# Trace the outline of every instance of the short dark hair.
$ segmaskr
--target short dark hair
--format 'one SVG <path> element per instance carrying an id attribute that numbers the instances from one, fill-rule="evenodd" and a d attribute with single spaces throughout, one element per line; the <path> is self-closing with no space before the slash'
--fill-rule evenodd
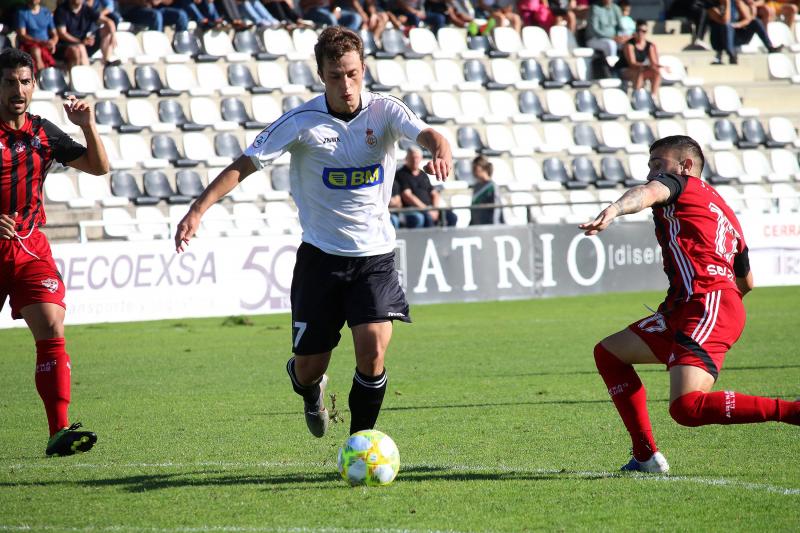
<path id="1" fill-rule="evenodd" d="M 28 53 L 16 48 L 10 48 L 0 52 L 0 72 L 7 69 L 15 70 L 21 67 L 28 67 L 33 74 L 34 68 L 33 58 Z"/>
<path id="2" fill-rule="evenodd" d="M 331 26 L 322 31 L 314 48 L 318 72 L 322 74 L 324 58 L 334 61 L 338 61 L 344 54 L 353 51 L 357 52 L 362 63 L 364 62 L 364 54 L 363 43 L 359 35 L 349 29 L 338 26 Z"/>
<path id="3" fill-rule="evenodd" d="M 493 174 L 493 165 L 485 156 L 479 155 L 472 161 L 472 165 L 479 168 L 483 170 L 491 177 Z"/>
<path id="4" fill-rule="evenodd" d="M 635 26 L 637 29 L 642 26 L 648 26 L 648 22 L 646 20 L 642 19 L 636 19 L 635 22 Z"/>
<path id="5" fill-rule="evenodd" d="M 619 5 L 620 8 L 629 7 L 630 7 L 630 2 L 627 0 L 620 0 Z"/>
<path id="6" fill-rule="evenodd" d="M 664 149 L 677 150 L 683 154 L 685 153 L 691 156 L 694 160 L 699 161 L 700 165 L 698 177 L 701 175 L 705 163 L 705 159 L 700 145 L 691 137 L 683 135 L 672 135 L 656 140 L 650 147 L 650 153 L 660 149 Z"/>

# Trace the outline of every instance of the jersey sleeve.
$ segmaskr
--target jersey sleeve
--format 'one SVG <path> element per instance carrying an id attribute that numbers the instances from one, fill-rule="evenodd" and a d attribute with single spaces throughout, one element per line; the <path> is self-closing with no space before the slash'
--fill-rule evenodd
<path id="1" fill-rule="evenodd" d="M 297 141 L 299 133 L 293 115 L 285 115 L 265 129 L 255 138 L 253 142 L 243 153 L 250 158 L 257 169 L 262 169 L 286 152 L 290 150 Z"/>
<path id="2" fill-rule="evenodd" d="M 675 202 L 680 194 L 683 192 L 685 185 L 685 181 L 676 175 L 668 173 L 662 173 L 653 178 L 652 181 L 656 181 L 669 188 L 670 194 L 664 205 L 667 205 Z"/>
<path id="3" fill-rule="evenodd" d="M 404 138 L 416 142 L 419 133 L 429 126 L 422 120 L 403 102 L 395 97 L 390 96 L 385 99 L 385 107 L 389 124 L 397 139 Z"/>
<path id="4" fill-rule="evenodd" d="M 84 155 L 88 151 L 86 147 L 77 142 L 55 125 L 45 119 L 42 119 L 42 126 L 47 136 L 54 159 L 61 164 L 66 165 Z"/>
<path id="5" fill-rule="evenodd" d="M 750 270 L 749 253 L 749 249 L 745 246 L 742 251 L 737 254 L 734 258 L 733 263 L 733 267 L 735 275 L 740 278 L 746 277 Z"/>

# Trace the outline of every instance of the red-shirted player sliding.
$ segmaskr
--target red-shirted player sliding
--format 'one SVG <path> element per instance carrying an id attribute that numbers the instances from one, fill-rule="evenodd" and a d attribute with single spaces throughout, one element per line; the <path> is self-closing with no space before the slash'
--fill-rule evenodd
<path id="1" fill-rule="evenodd" d="M 64 285 L 52 257 L 47 237 L 38 229 L 46 222 L 43 201 L 43 182 L 53 160 L 91 174 L 102 175 L 109 171 L 107 156 L 96 129 L 92 108 L 85 102 L 72 98 L 64 104 L 68 119 L 82 129 L 87 146 L 83 147 L 50 122 L 27 112 L 34 91 L 33 62 L 28 54 L 16 49 L 9 49 L 0 53 L 0 309 L 9 296 L 13 319 L 24 318 L 36 342 L 36 362 L 35 385 L 44 404 L 51 436 L 46 448 L 46 455 L 67 455 L 90 450 L 97 440 L 95 433 L 80 430 L 80 423 L 69 425 L 67 413 L 70 399 L 70 359 L 65 349 L 63 320 L 65 315 Z"/>
<path id="2" fill-rule="evenodd" d="M 739 339 L 746 317 L 741 297 L 754 287 L 742 228 L 733 212 L 713 188 L 699 179 L 704 165 L 704 157 L 698 144 L 688 136 L 670 136 L 657 141 L 650 147 L 648 183 L 633 187 L 590 222 L 580 225 L 587 235 L 594 235 L 607 228 L 614 218 L 652 207 L 658 240 L 663 252 L 664 269 L 669 279 L 668 295 L 655 313 L 606 338 L 595 347 L 594 354 L 597 367 L 608 388 L 609 393 L 632 439 L 634 456 L 622 471 L 666 472 L 670 467 L 654 441 L 646 403 L 646 392 L 632 364 L 664 363 L 670 371 L 670 414 L 678 424 L 691 427 L 712 424 L 735 424 L 777 421 L 800 425 L 800 402 L 745 395 L 732 391 L 711 392 L 727 351 Z"/>

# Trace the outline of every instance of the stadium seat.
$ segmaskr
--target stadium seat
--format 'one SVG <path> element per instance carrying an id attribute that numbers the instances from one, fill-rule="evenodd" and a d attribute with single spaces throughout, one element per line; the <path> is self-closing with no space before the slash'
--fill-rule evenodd
<path id="1" fill-rule="evenodd" d="M 512 55 L 516 55 L 518 51 L 523 47 L 520 33 L 510 27 L 495 27 L 492 32 L 492 40 L 494 50 L 498 51 L 508 56 Z"/>
<path id="2" fill-rule="evenodd" d="M 136 85 L 136 91 L 142 95 L 147 94 L 155 93 L 162 97 L 177 96 L 181 92 L 167 88 L 163 83 L 159 73 L 153 66 L 147 65 L 137 66 L 134 72 L 134 77 Z"/>
<path id="3" fill-rule="evenodd" d="M 495 58 L 490 61 L 490 65 L 494 82 L 505 87 L 512 87 L 522 90 L 535 88 L 539 86 L 538 81 L 532 80 L 522 80 L 520 73 L 520 67 L 516 62 L 506 58 Z"/>
<path id="4" fill-rule="evenodd" d="M 480 58 L 485 55 L 483 50 L 473 50 L 468 48 L 467 41 L 467 33 L 465 29 L 450 26 L 446 26 L 439 29 L 437 36 L 440 50 L 445 51 L 451 51 L 454 57 L 460 57 L 464 59 L 476 58 Z"/>
<path id="5" fill-rule="evenodd" d="M 191 197 L 185 195 L 177 194 L 170 184 L 166 174 L 162 171 L 158 170 L 152 170 L 144 173 L 143 182 L 144 193 L 148 196 L 156 197 L 161 200 L 164 200 L 171 204 L 183 204 L 191 201 Z"/>
<path id="6" fill-rule="evenodd" d="M 102 134 L 101 133 L 100 138 L 103 143 L 111 169 L 114 170 L 132 169 L 137 167 L 137 161 L 127 156 L 123 158 L 117 144 L 117 138 Z"/>
<path id="7" fill-rule="evenodd" d="M 44 181 L 44 194 L 48 202 L 65 204 L 72 208 L 90 208 L 94 206 L 95 200 L 92 198 L 85 198 L 79 195 L 70 176 L 63 173 L 50 173 Z"/>
<path id="8" fill-rule="evenodd" d="M 250 30 L 243 30 L 234 32 L 233 43 L 234 49 L 238 52 L 248 54 L 259 61 L 278 59 L 277 56 L 267 53 L 263 46 L 254 32 Z"/>
<path id="9" fill-rule="evenodd" d="M 288 75 L 289 83 L 293 85 L 303 86 L 306 90 L 319 93 L 324 92 L 324 85 L 318 80 L 316 75 L 312 73 L 310 68 L 306 62 L 302 61 L 290 61 L 288 67 Z"/>
<path id="10" fill-rule="evenodd" d="M 262 40 L 267 54 L 274 58 L 283 58 L 295 60 L 301 60 L 306 58 L 295 55 L 294 44 L 290 34 L 286 29 L 280 28 L 266 28 L 262 34 Z"/>
<path id="11" fill-rule="evenodd" d="M 706 120 L 702 119 L 693 118 L 686 120 L 686 131 L 690 131 L 692 137 L 701 147 L 713 150 L 724 149 L 730 149 L 734 146 L 727 142 L 722 143 L 716 140 L 711 126 Z"/>
<path id="12" fill-rule="evenodd" d="M 544 141 L 548 151 L 567 152 L 572 155 L 585 155 L 593 152 L 590 147 L 575 144 L 572 131 L 569 126 L 561 123 L 547 123 L 543 125 Z M 540 150 L 545 151 L 544 145 Z"/>
<path id="13" fill-rule="evenodd" d="M 521 123 L 512 125 L 512 130 L 515 141 L 514 143 L 515 147 L 513 151 L 513 155 L 518 156 L 524 156 L 533 153 L 537 151 L 545 153 L 557 152 L 559 148 L 546 145 L 537 129 L 533 124 L 527 123 Z"/>
<path id="14" fill-rule="evenodd" d="M 524 26 L 521 33 L 522 45 L 521 49 L 517 53 L 520 58 L 533 58 L 540 57 L 552 48 L 549 36 L 545 30 L 538 26 Z"/>
<path id="15" fill-rule="evenodd" d="M 751 116 L 755 116 L 759 114 L 758 108 L 747 108 L 743 107 L 740 97 L 734 87 L 726 85 L 716 85 L 713 90 L 714 98 L 714 102 L 711 111 L 711 116 L 727 116 L 731 114 L 736 114 L 743 117 Z"/>
<path id="16" fill-rule="evenodd" d="M 595 96 L 589 89 L 579 89 L 575 94 L 575 107 L 577 112 L 581 113 L 585 116 L 594 118 L 598 116 L 600 112 L 600 109 Z"/>
<path id="17" fill-rule="evenodd" d="M 143 240 L 149 238 L 145 235 L 143 235 L 138 232 L 136 221 L 131 215 L 126 208 L 120 207 L 110 207 L 102 209 L 101 218 L 104 224 L 103 231 L 106 238 L 120 238 L 128 240 Z"/>
<path id="18" fill-rule="evenodd" d="M 747 118 L 741 122 L 741 136 L 738 143 L 739 148 L 743 149 L 758 148 L 756 147 L 767 145 L 767 136 L 763 126 L 757 118 Z"/>
<path id="19" fill-rule="evenodd" d="M 114 196 L 125 197 L 137 205 L 154 205 L 158 203 L 159 199 L 155 197 L 148 196 L 143 193 L 132 173 L 125 171 L 117 171 L 111 173 L 111 191 Z"/>
<path id="20" fill-rule="evenodd" d="M 406 38 L 401 30 L 393 28 L 388 28 L 382 33 L 381 40 L 381 48 L 375 52 L 376 59 L 393 59 L 399 56 L 409 59 L 418 59 L 422 56 L 411 49 L 406 42 Z"/>
<path id="21" fill-rule="evenodd" d="M 160 159 L 152 157 L 152 153 L 149 145 L 142 136 L 135 134 L 120 134 L 118 138 L 120 149 L 120 153 L 124 155 L 124 159 L 135 161 L 141 167 L 147 169 L 154 169 L 165 168 L 169 165 L 169 161 L 165 159 Z"/>
<path id="22" fill-rule="evenodd" d="M 788 118 L 780 116 L 770 118 L 768 122 L 769 138 L 773 146 L 784 147 L 788 145 L 792 145 L 796 147 L 800 147 L 800 139 L 797 134 L 797 130 Z"/>
<path id="23" fill-rule="evenodd" d="M 515 177 L 514 186 L 519 190 L 561 190 L 561 183 L 547 182 L 544 178 L 540 163 L 534 159 L 529 157 L 515 157 L 512 161 L 512 165 Z"/>
<path id="24" fill-rule="evenodd" d="M 486 56 L 495 57 L 501 57 L 505 55 L 492 49 L 491 45 L 487 36 L 485 35 L 467 35 L 467 48 L 475 52 L 478 52 L 483 55 L 469 59 L 475 59 Z"/>
<path id="25" fill-rule="evenodd" d="M 251 105 L 253 112 L 253 116 L 254 120 L 261 123 L 270 124 L 279 118 L 283 112 L 280 104 L 273 96 L 265 95 L 254 95 L 251 100 Z"/>
<path id="26" fill-rule="evenodd" d="M 297 28 L 291 32 L 291 33 L 295 54 L 289 59 L 308 60 L 314 58 L 314 48 L 318 40 L 318 36 L 315 30 L 307 28 Z"/>
<path id="27" fill-rule="evenodd" d="M 276 201 L 274 202 L 268 202 L 265 206 L 264 210 L 266 217 L 268 228 L 273 232 L 279 234 L 298 234 L 300 231 L 300 226 L 298 218 L 297 210 L 294 205 L 284 201 Z"/>
<path id="28" fill-rule="evenodd" d="M 230 38 L 227 32 L 210 29 L 203 32 L 202 37 L 203 46 L 207 53 L 213 56 L 224 57 L 227 62 L 232 63 L 244 62 L 250 60 L 251 54 L 246 52 L 240 52 L 236 51 Z"/>
<path id="29" fill-rule="evenodd" d="M 186 158 L 180 153 L 173 137 L 169 135 L 158 134 L 151 137 L 151 151 L 154 157 L 158 159 L 163 159 L 169 161 L 172 166 L 179 167 L 191 167 L 199 165 L 199 161 Z"/>
<path id="30" fill-rule="evenodd" d="M 487 147 L 494 152 L 509 153 L 516 148 L 514 138 L 511 130 L 504 125 L 493 124 L 486 126 L 486 131 Z M 527 155 L 529 154 L 523 153 L 519 155 Z"/>
<path id="31" fill-rule="evenodd" d="M 649 173 L 649 154 L 637 153 L 628 155 L 629 180 L 624 184 L 629 187 L 634 186 L 638 184 L 642 184 L 646 182 L 646 178 Z"/>
<path id="32" fill-rule="evenodd" d="M 586 147 L 590 150 L 602 153 L 615 150 L 601 145 L 594 129 L 589 123 L 576 123 L 573 128 L 573 141 L 576 146 Z"/>
<path id="33" fill-rule="evenodd" d="M 69 92 L 69 88 L 63 73 L 57 67 L 48 67 L 40 71 L 38 75 L 38 85 L 41 90 L 50 92 L 56 95 L 64 96 Z"/>
<path id="34" fill-rule="evenodd" d="M 566 218 L 570 215 L 570 208 L 568 204 L 567 196 L 561 191 L 554 191 L 544 191 L 539 194 L 539 206 L 532 207 L 533 216 L 537 223 L 542 224 L 558 224 L 564 222 Z"/>
<path id="35" fill-rule="evenodd" d="M 702 85 L 704 81 L 703 78 L 689 77 L 684 64 L 679 57 L 669 54 L 659 54 L 659 63 L 663 66 L 660 70 L 662 78 L 662 84 L 666 85 L 679 84 L 686 86 Z"/>
<path id="36" fill-rule="evenodd" d="M 283 191 L 290 192 L 290 180 L 289 165 L 275 165 L 271 167 L 270 178 L 271 188 L 276 191 Z"/>
<path id="37" fill-rule="evenodd" d="M 459 98 L 460 108 L 462 112 L 461 123 L 477 124 L 482 121 L 487 122 L 497 122 L 496 117 L 490 116 L 490 111 L 488 102 L 483 92 L 473 91 L 465 91 L 459 93 Z"/>
<path id="38" fill-rule="evenodd" d="M 121 66 L 107 66 L 103 71 L 103 80 L 106 88 L 112 90 L 130 97 L 147 97 L 151 92 L 147 90 L 136 89 L 133 87 L 126 71 Z"/>
<path id="39" fill-rule="evenodd" d="M 438 91 L 467 90 L 480 90 L 483 85 L 479 82 L 468 82 L 465 80 L 464 73 L 462 66 L 454 60 L 446 59 L 438 59 L 434 61 L 434 70 L 437 82 L 429 84 L 431 90 Z"/>
<path id="40" fill-rule="evenodd" d="M 446 57 L 454 57 L 451 55 L 442 53 L 435 35 L 429 29 L 422 27 L 413 27 L 409 32 L 409 47 L 414 53 L 423 56 L 431 56 L 435 58 Z"/>
<path id="41" fill-rule="evenodd" d="M 217 61 L 219 57 L 207 53 L 203 48 L 202 44 L 196 35 L 189 31 L 176 31 L 173 36 L 172 47 L 176 53 L 186 55 L 192 58 L 197 62 L 210 62 Z"/>
<path id="42" fill-rule="evenodd" d="M 175 52 L 166 34 L 164 32 L 148 30 L 141 33 L 143 53 L 153 59 L 146 62 L 149 63 L 155 63 L 161 61 L 168 63 L 178 63 L 190 61 L 191 57 L 189 54 Z"/>
<path id="43" fill-rule="evenodd" d="M 196 198 L 202 193 L 205 188 L 200 175 L 197 171 L 188 169 L 180 170 L 176 173 L 176 190 L 178 194 L 192 198 Z"/>
<path id="44" fill-rule="evenodd" d="M 402 84 L 401 89 L 404 91 L 418 91 L 429 90 L 431 85 L 437 86 L 432 65 L 429 61 L 418 59 L 405 60 L 405 76 L 406 82 Z"/>
<path id="45" fill-rule="evenodd" d="M 682 91 L 676 87 L 662 86 L 659 90 L 659 100 L 661 110 L 669 116 L 680 115 L 686 118 L 701 117 L 705 116 L 705 111 L 699 110 L 690 110 L 688 109 L 685 97 Z"/>
<path id="46" fill-rule="evenodd" d="M 692 114 L 693 117 L 708 115 L 712 115 L 712 107 L 708 96 L 703 87 L 697 86 L 689 87 L 686 93 L 686 100 L 688 109 Z"/>
<path id="47" fill-rule="evenodd" d="M 714 130 L 715 140 L 725 142 L 735 145 L 739 145 L 740 138 L 735 126 L 732 121 L 726 118 L 716 119 L 714 123 Z"/>
<path id="48" fill-rule="evenodd" d="M 40 116 L 48 120 L 54 124 L 67 134 L 77 134 L 81 129 L 68 120 L 60 100 L 55 103 L 53 101 L 37 100 L 31 102 L 29 109 L 29 113 Z"/>
<path id="49" fill-rule="evenodd" d="M 78 190 L 80 197 L 93 203 L 98 203 L 104 207 L 127 206 L 129 202 L 128 198 L 115 196 L 111 194 L 108 178 L 105 176 L 98 176 L 83 172 L 78 173 Z"/>
<path id="50" fill-rule="evenodd" d="M 157 206 L 145 205 L 136 207 L 135 213 L 136 227 L 136 231 L 146 239 L 170 239 L 171 233 L 168 219 Z"/>
<path id="51" fill-rule="evenodd" d="M 800 84 L 800 74 L 798 74 L 795 64 L 789 56 L 779 53 L 774 53 L 767 56 L 768 62 L 768 70 L 771 78 L 778 80 L 785 80 L 795 84 Z"/>
<path id="52" fill-rule="evenodd" d="M 463 117 L 460 105 L 454 94 L 449 92 L 435 92 L 431 94 L 431 108 L 433 113 L 438 117 L 447 121 L 451 121 L 461 123 L 472 123 L 471 119 L 467 117 Z"/>
<path id="53" fill-rule="evenodd" d="M 708 180 L 712 185 L 723 184 L 728 184 L 733 181 L 737 181 L 741 182 L 744 172 L 740 161 L 734 152 L 726 151 L 716 151 L 713 156 L 714 166 L 717 172 Z"/>
<path id="54" fill-rule="evenodd" d="M 118 90 L 105 89 L 102 80 L 96 71 L 90 65 L 75 65 L 70 70 L 70 77 L 72 89 L 77 93 L 86 94 L 90 94 L 98 99 L 112 99 L 117 98 L 120 94 Z"/>
<path id="55" fill-rule="evenodd" d="M 520 91 L 518 96 L 519 102 L 519 110 L 521 114 L 517 121 L 524 122 L 540 119 L 544 112 L 542 105 L 537 94 L 532 91 Z"/>
<path id="56" fill-rule="evenodd" d="M 413 92 L 404 95 L 403 98 L 404 103 L 420 118 L 424 121 L 431 124 L 440 124 L 446 122 L 446 119 L 436 116 L 430 112 L 423 98 L 418 94 Z"/>
<path id="57" fill-rule="evenodd" d="M 601 123 L 601 135 L 604 145 L 610 149 L 619 150 L 623 150 L 629 153 L 643 153 L 649 151 L 649 145 L 641 144 L 634 144 L 630 137 L 629 131 L 621 122 L 612 122 L 608 121 Z"/>
<path id="58" fill-rule="evenodd" d="M 290 95 L 283 98 L 281 106 L 284 113 L 294 109 L 304 104 L 305 100 L 301 97 L 296 95 Z"/>
<path id="59" fill-rule="evenodd" d="M 233 87 L 240 87 L 244 90 L 256 94 L 269 92 L 268 89 L 257 84 L 247 65 L 239 63 L 228 64 L 227 72 L 229 85 Z"/>
<path id="60" fill-rule="evenodd" d="M 656 121 L 658 136 L 660 138 L 676 135 L 686 135 L 686 131 L 682 124 L 673 119 L 664 119 Z"/>
<path id="61" fill-rule="evenodd" d="M 235 203 L 232 209 L 232 213 L 235 227 L 240 230 L 248 234 L 265 235 L 270 233 L 269 229 L 266 224 L 266 217 L 259 207 L 253 203 L 247 202 Z"/>
<path id="62" fill-rule="evenodd" d="M 204 85 L 200 85 L 195 73 L 189 65 L 185 64 L 170 64 L 165 66 L 165 80 L 168 88 L 179 93 L 188 93 L 194 96 L 211 96 L 215 91 L 205 85 L 206 80 L 204 78 Z"/>
<path id="63" fill-rule="evenodd" d="M 489 82 L 489 77 L 485 67 L 481 61 L 476 59 L 466 59 L 463 64 L 463 76 L 466 81 L 476 83 L 488 88 L 487 86 Z"/>
<path id="64" fill-rule="evenodd" d="M 503 91 L 493 91 L 488 93 L 488 101 L 489 111 L 488 115 L 483 120 L 488 123 L 501 123 L 505 124 L 513 121 L 517 119 L 519 115 L 516 99 L 512 93 Z"/>
<path id="65" fill-rule="evenodd" d="M 284 94 L 301 94 L 306 92 L 306 88 L 301 85 L 290 84 L 287 75 L 285 67 L 277 62 L 259 61 L 257 69 L 259 85 L 270 91 L 279 91 Z"/>
<path id="66" fill-rule="evenodd" d="M 595 218 L 602 209 L 598 201 L 598 197 L 595 192 L 588 190 L 572 190 L 568 192 L 570 213 L 565 218 L 565 222 L 569 223 L 578 224 L 584 223 Z"/>
<path id="67" fill-rule="evenodd" d="M 474 185 L 475 179 L 472 170 L 472 159 L 454 159 L 454 175 L 456 180 L 467 184 L 470 186 Z"/>
<path id="68" fill-rule="evenodd" d="M 221 100 L 221 115 L 223 120 L 229 122 L 234 122 L 248 129 L 256 129 L 260 130 L 264 129 L 267 125 L 266 123 L 253 120 L 246 108 L 244 103 L 240 99 L 233 97 L 228 97 Z"/>
<path id="69" fill-rule="evenodd" d="M 190 88 L 190 94 L 197 95 L 210 95 L 207 91 L 225 96 L 231 96 L 242 95 L 246 93 L 247 89 L 241 86 L 229 84 L 226 72 L 222 67 L 212 63 L 201 63 L 196 65 L 196 76 L 198 81 L 203 80 L 202 86 L 204 92 L 192 91 Z"/>
<path id="70" fill-rule="evenodd" d="M 772 166 L 775 174 L 767 179 L 772 182 L 784 182 L 792 180 L 796 181 L 800 181 L 800 165 L 797 154 L 789 150 L 780 148 L 782 149 L 774 149 L 769 151 Z"/>
<path id="71" fill-rule="evenodd" d="M 649 90 L 645 88 L 641 88 L 632 92 L 632 107 L 634 111 L 640 111 L 656 117 L 657 118 L 670 118 L 674 116 L 674 113 L 667 112 L 660 107 L 656 105 Z"/>
<path id="72" fill-rule="evenodd" d="M 630 128 L 631 143 L 635 144 L 651 146 L 655 141 L 655 137 L 649 125 L 643 121 L 636 121 L 631 123 Z"/>
<path id="73" fill-rule="evenodd" d="M 502 203 L 507 205 L 502 210 L 502 215 L 506 225 L 526 225 L 530 223 L 532 219 L 530 205 L 536 203 L 536 198 L 532 193 L 519 191 L 520 192 L 512 192 L 502 199 Z"/>
<path id="74" fill-rule="evenodd" d="M 601 171 L 600 176 L 596 183 L 596 188 L 614 188 L 621 185 L 625 185 L 630 181 L 630 177 L 627 173 L 621 160 L 612 156 L 604 156 L 601 160 L 600 167 Z"/>
<path id="75" fill-rule="evenodd" d="M 551 57 L 567 57 L 571 56 L 578 57 L 591 57 L 595 51 L 590 48 L 579 47 L 574 34 L 565 26 L 557 25 L 552 25 L 549 30 L 550 42 L 552 46 L 551 50 L 547 51 L 547 55 Z"/>
<path id="76" fill-rule="evenodd" d="M 458 146 L 463 149 L 470 150 L 476 153 L 488 156 L 497 156 L 502 154 L 498 151 L 492 150 L 486 146 L 479 133 L 474 127 L 468 126 L 462 126 L 458 128 L 457 133 Z"/>
<path id="77" fill-rule="evenodd" d="M 568 85 L 585 88 L 591 85 L 591 82 L 587 82 L 576 79 L 569 65 L 564 58 L 558 57 L 550 59 L 548 63 L 548 77 L 543 83 L 544 88 L 560 88 Z"/>
<path id="78" fill-rule="evenodd" d="M 183 137 L 184 150 L 187 158 L 203 162 L 208 166 L 225 166 L 230 163 L 230 158 L 216 156 L 212 144 L 203 132 L 186 132 Z"/>
<path id="79" fill-rule="evenodd" d="M 633 109 L 630 101 L 626 93 L 622 90 L 618 88 L 604 88 L 602 91 L 602 97 L 603 107 L 598 117 L 602 120 L 614 119 L 622 117 L 626 117 L 630 120 L 647 120 L 650 114 L 646 111 L 638 111 Z"/>
<path id="80" fill-rule="evenodd" d="M 774 204 L 773 197 L 764 186 L 757 184 L 748 184 L 743 186 L 742 195 L 743 200 L 748 213 L 767 214 L 777 210 Z"/>
<path id="81" fill-rule="evenodd" d="M 183 109 L 179 101 L 175 99 L 161 99 L 158 105 L 158 112 L 159 120 L 163 123 L 169 123 L 174 124 L 178 127 L 186 131 L 195 131 L 204 129 L 205 126 L 196 123 L 187 119 Z"/>
<path id="82" fill-rule="evenodd" d="M 742 195 L 736 188 L 730 185 L 721 184 L 714 187 L 717 192 L 734 212 L 734 213 L 739 214 L 745 212 L 745 207 Z"/>
<path id="83" fill-rule="evenodd" d="M 544 160 L 542 164 L 543 175 L 546 181 L 559 183 L 564 187 L 570 181 L 570 177 L 567 172 L 566 168 L 560 158 L 556 157 L 551 157 Z"/>
<path id="84" fill-rule="evenodd" d="M 522 81 L 532 86 L 543 86 L 545 79 L 545 75 L 540 65 L 536 59 L 529 58 L 527 59 L 523 59 L 520 63 L 520 72 Z"/>
<path id="85" fill-rule="evenodd" d="M 210 206 L 206 212 L 201 222 L 201 229 L 198 235 L 204 238 L 226 236 L 245 236 L 251 233 L 235 226 L 233 218 L 226 208 L 221 203 L 217 203 Z"/>
<path id="86" fill-rule="evenodd" d="M 565 184 L 568 189 L 584 189 L 591 185 L 595 185 L 599 178 L 598 174 L 593 163 L 587 156 L 582 155 L 575 157 L 572 161 L 572 179 Z"/>
<path id="87" fill-rule="evenodd" d="M 95 117 L 98 125 L 103 125 L 117 130 L 121 133 L 137 133 L 145 129 L 141 126 L 134 125 L 126 121 L 123 117 L 117 105 L 112 101 L 105 100 L 99 101 L 95 104 Z"/>
<path id="88" fill-rule="evenodd" d="M 784 183 L 778 183 L 772 186 L 772 193 L 777 199 L 777 211 L 781 214 L 796 214 L 800 213 L 800 192 L 792 185 Z"/>
<path id="89" fill-rule="evenodd" d="M 229 132 L 223 132 L 215 135 L 214 140 L 214 146 L 216 154 L 221 157 L 226 157 L 231 159 L 235 159 L 242 155 L 243 150 L 236 136 Z"/>
<path id="90" fill-rule="evenodd" d="M 190 99 L 189 108 L 191 119 L 195 123 L 205 127 L 211 127 L 217 131 L 230 131 L 238 129 L 238 123 L 223 120 L 216 102 L 210 98 L 204 97 L 195 97 Z"/>
<path id="91" fill-rule="evenodd" d="M 774 174 L 770 161 L 765 153 L 761 150 L 745 149 L 740 152 L 742 160 L 743 171 L 744 175 L 751 177 L 753 181 L 758 181 L 764 183 L 771 180 L 769 178 L 780 179 L 780 176 Z"/>
<path id="92" fill-rule="evenodd" d="M 155 58 L 149 57 L 144 57 L 142 49 L 135 34 L 128 31 L 115 31 L 116 46 L 114 49 L 114 55 L 124 64 L 129 64 L 132 62 L 140 63 L 145 62 L 155 62 Z"/>
<path id="93" fill-rule="evenodd" d="M 557 121 L 563 119 L 568 119 L 575 122 L 592 120 L 595 116 L 591 113 L 579 112 L 576 108 L 572 95 L 566 91 L 561 89 L 553 89 L 545 91 L 547 106 L 547 112 L 542 115 L 541 119 L 544 121 Z"/>

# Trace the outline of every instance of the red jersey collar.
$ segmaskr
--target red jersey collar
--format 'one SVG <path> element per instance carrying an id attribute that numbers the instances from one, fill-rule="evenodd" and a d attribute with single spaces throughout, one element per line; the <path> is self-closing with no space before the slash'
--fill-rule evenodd
<path id="1" fill-rule="evenodd" d="M 0 121 L 0 131 L 11 133 L 17 133 L 21 132 L 25 133 L 32 134 L 32 126 L 33 122 L 32 120 L 32 116 L 29 112 L 25 112 L 25 121 L 22 126 L 18 130 L 8 126 L 4 121 Z"/>

